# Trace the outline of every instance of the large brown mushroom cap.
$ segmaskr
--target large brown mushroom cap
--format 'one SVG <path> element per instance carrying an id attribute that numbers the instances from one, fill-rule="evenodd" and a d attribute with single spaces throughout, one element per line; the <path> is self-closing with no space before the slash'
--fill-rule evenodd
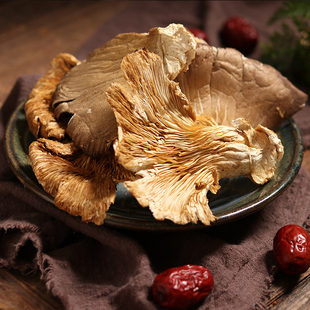
<path id="1" fill-rule="evenodd" d="M 114 111 L 118 125 L 118 140 L 114 142 L 115 153 L 119 163 L 129 170 L 135 172 L 139 179 L 132 181 L 126 181 L 124 184 L 137 199 L 142 206 L 148 206 L 157 220 L 169 219 L 178 224 L 195 223 L 199 220 L 208 226 L 215 219 L 208 205 L 207 194 L 209 190 L 215 194 L 219 187 L 218 180 L 223 177 L 247 176 L 259 184 L 263 184 L 272 177 L 277 164 L 283 154 L 283 146 L 275 133 L 260 125 L 255 131 L 245 119 L 237 119 L 232 127 L 217 125 L 212 118 L 200 116 L 198 125 L 195 113 L 191 105 L 179 88 L 178 84 L 168 79 L 164 72 L 163 66 L 160 57 L 144 49 L 128 55 L 122 60 L 122 68 L 126 81 L 130 87 L 130 91 L 121 85 L 114 83 L 107 91 L 108 100 Z"/>
<path id="2" fill-rule="evenodd" d="M 117 128 L 114 115 L 106 99 L 105 92 L 112 82 L 116 82 L 125 85 L 122 73 L 120 67 L 120 63 L 125 55 L 141 48 L 146 48 L 157 54 L 163 59 L 165 71 L 169 78 L 173 79 L 181 72 L 187 70 L 190 63 L 195 56 L 196 42 L 193 35 L 185 29 L 183 25 L 172 24 L 165 28 L 152 28 L 149 33 L 130 33 L 120 34 L 100 48 L 94 51 L 80 64 L 68 72 L 58 86 L 55 95 L 53 104 L 55 108 L 55 114 L 58 119 L 63 114 L 70 114 L 72 116 L 67 126 L 66 131 L 77 147 L 81 148 L 83 152 L 91 156 L 103 155 L 109 148 L 117 137 Z"/>
<path id="3" fill-rule="evenodd" d="M 197 114 L 204 114 L 213 117 L 217 123 L 224 125 L 230 125 L 232 120 L 240 117 L 244 118 L 254 127 L 260 124 L 268 128 L 273 129 L 277 128 L 282 122 L 304 107 L 307 100 L 307 95 L 298 89 L 276 70 L 272 67 L 255 60 L 244 57 L 239 51 L 229 48 L 216 48 L 211 46 L 206 43 L 198 43 L 196 51 L 196 56 L 187 71 L 180 74 L 176 79 L 179 84 L 182 91 L 193 105 L 194 109 Z"/>

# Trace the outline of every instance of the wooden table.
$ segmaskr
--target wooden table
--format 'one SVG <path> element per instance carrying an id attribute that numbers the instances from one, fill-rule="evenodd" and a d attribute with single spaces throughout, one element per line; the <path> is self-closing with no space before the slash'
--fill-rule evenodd
<path id="1" fill-rule="evenodd" d="M 44 2 L 36 1 L 34 6 L 33 1 L 1 1 L 0 6 L 0 58 L 1 62 L 0 71 L 0 108 L 17 78 L 22 74 L 35 73 L 44 73 L 48 70 L 52 57 L 61 52 L 74 53 L 96 30 L 103 22 L 111 17 L 129 3 L 125 1 L 54 1 Z M 40 273 L 24 275 L 17 271 L 13 270 L 0 269 L 0 309 L 16 309 L 33 310 L 40 309 L 45 310 L 64 309 L 63 305 L 47 291 L 45 285 L 40 279 Z M 310 297 L 310 270 L 292 282 L 289 278 L 284 276 L 272 286 L 274 290 L 266 304 L 268 308 L 276 310 L 283 309 L 308 309 Z M 310 173 L 310 149 L 304 153 L 303 165 Z M 57 19 L 54 18 L 57 11 Z"/>

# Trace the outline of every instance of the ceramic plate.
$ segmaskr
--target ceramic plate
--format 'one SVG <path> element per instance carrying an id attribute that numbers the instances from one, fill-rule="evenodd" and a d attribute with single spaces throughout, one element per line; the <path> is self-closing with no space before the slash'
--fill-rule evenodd
<path id="1" fill-rule="evenodd" d="M 284 156 L 277 169 L 274 176 L 269 182 L 262 186 L 257 185 L 253 183 L 248 179 L 243 177 L 228 179 L 222 179 L 220 182 L 221 188 L 216 195 L 208 195 L 210 207 L 213 213 L 219 219 L 211 225 L 220 225 L 241 218 L 259 210 L 272 200 L 279 196 L 291 183 L 297 174 L 301 166 L 303 154 L 302 139 L 297 126 L 293 119 L 289 119 L 283 123 L 277 132 L 284 146 Z M 13 171 L 23 184 L 38 195 L 51 203 L 51 208 L 56 208 L 53 204 L 53 198 L 44 191 L 37 181 L 30 164 L 28 154 L 28 147 L 34 138 L 29 129 L 24 111 L 24 102 L 15 111 L 12 115 L 7 127 L 5 135 L 5 148 L 8 161 Z M 110 207 L 104 225 L 120 228 L 135 230 L 160 231 L 198 229 L 206 227 L 202 223 L 183 225 L 177 225 L 168 220 L 162 221 L 158 221 L 153 218 L 152 214 L 148 208 L 142 208 L 121 183 L 117 187 L 115 204 Z"/>

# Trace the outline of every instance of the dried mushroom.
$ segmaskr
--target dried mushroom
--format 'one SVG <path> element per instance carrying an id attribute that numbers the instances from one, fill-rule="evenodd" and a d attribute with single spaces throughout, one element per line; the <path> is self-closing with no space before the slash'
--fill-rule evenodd
<path id="1" fill-rule="evenodd" d="M 196 56 L 187 71 L 180 74 L 176 79 L 179 84 L 182 91 L 193 105 L 194 109 L 197 114 L 205 114 L 214 118 L 217 123 L 224 125 L 230 125 L 232 120 L 241 117 L 246 119 L 254 127 L 260 124 L 274 130 L 285 120 L 289 118 L 304 106 L 307 100 L 307 95 L 294 86 L 276 70 L 272 67 L 255 60 L 244 57 L 239 51 L 229 48 L 216 48 L 211 46 L 206 43 L 197 43 Z"/>
<path id="2" fill-rule="evenodd" d="M 25 106 L 26 116 L 31 130 L 37 140 L 30 145 L 29 154 L 33 171 L 45 191 L 54 197 L 54 202 L 57 207 L 75 216 L 81 216 L 82 221 L 103 224 L 108 209 L 115 198 L 116 184 L 122 181 L 143 207 L 149 207 L 157 220 L 169 219 L 178 224 L 200 221 L 206 225 L 216 220 L 208 205 L 207 192 L 217 193 L 219 186 L 219 180 L 224 177 L 245 176 L 251 178 L 256 184 L 265 184 L 273 175 L 276 167 L 283 154 L 283 146 L 275 133 L 267 128 L 275 129 L 280 123 L 302 108 L 308 96 L 297 89 L 275 69 L 245 57 L 236 50 L 216 48 L 196 38 L 181 25 L 172 24 L 165 28 L 152 28 L 149 33 L 129 33 L 121 34 L 90 54 L 84 61 L 80 62 L 71 54 L 60 54 L 53 60 L 51 69 L 36 84 Z"/>
<path id="3" fill-rule="evenodd" d="M 112 82 L 116 82 L 125 85 L 120 66 L 123 57 L 127 54 L 144 47 L 157 54 L 163 59 L 165 71 L 169 78 L 173 79 L 181 72 L 187 70 L 190 63 L 195 56 L 196 42 L 193 35 L 182 25 L 172 24 L 165 28 L 153 28 L 147 33 L 126 33 L 118 35 L 113 39 L 91 53 L 80 65 L 75 67 L 67 73 L 57 87 L 53 104 L 55 108 L 55 114 L 58 120 L 64 114 L 69 114 L 72 116 L 67 126 L 66 131 L 77 147 L 81 148 L 83 152 L 91 156 L 97 156 L 102 155 L 110 148 L 117 136 L 117 129 L 114 115 L 105 97 L 105 92 Z"/>
<path id="4" fill-rule="evenodd" d="M 80 62 L 73 56 L 69 54 L 58 54 L 52 61 L 50 70 L 42 77 L 38 81 L 30 94 L 25 106 L 25 114 L 31 131 L 36 138 L 42 137 L 47 138 L 53 138 L 59 140 L 63 139 L 65 135 L 66 122 L 57 121 L 54 114 L 52 103 L 54 93 L 57 86 L 65 74 Z"/>
<path id="5" fill-rule="evenodd" d="M 169 219 L 178 224 L 195 223 L 199 220 L 207 226 L 216 219 L 208 206 L 207 192 L 216 193 L 219 188 L 219 180 L 224 177 L 247 176 L 259 184 L 267 182 L 273 175 L 278 162 L 283 157 L 283 146 L 274 132 L 262 126 L 253 129 L 247 121 L 241 118 L 235 120 L 232 127 L 217 124 L 212 118 L 200 116 L 200 123 L 197 122 L 196 115 L 190 103 L 177 84 L 166 76 L 161 58 L 155 54 L 143 49 L 128 55 L 123 59 L 121 67 L 129 88 L 117 83 L 112 84 L 107 91 L 108 100 L 115 114 L 118 126 L 118 138 L 114 144 L 115 154 L 119 163 L 140 177 L 136 180 L 123 182 L 143 207 L 149 207 L 156 219 L 160 220 Z"/>
<path id="6" fill-rule="evenodd" d="M 92 222 L 98 225 L 103 224 L 108 209 L 115 198 L 116 184 L 125 180 L 134 179 L 133 174 L 122 168 L 116 161 L 112 151 L 104 157 L 97 159 L 92 158 L 82 153 L 79 149 L 75 148 L 72 142 L 60 142 L 47 139 L 41 138 L 31 144 L 29 148 L 29 156 L 33 170 L 39 182 L 47 193 L 54 197 L 54 203 L 58 208 L 63 210 L 74 216 L 81 216 L 82 221 L 87 222 Z"/>

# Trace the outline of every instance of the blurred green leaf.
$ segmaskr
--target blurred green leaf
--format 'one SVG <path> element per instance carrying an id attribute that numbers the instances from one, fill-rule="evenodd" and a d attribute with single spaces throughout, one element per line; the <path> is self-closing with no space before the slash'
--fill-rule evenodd
<path id="1" fill-rule="evenodd" d="M 281 20 L 281 32 L 276 31 L 269 37 L 269 41 L 261 44 L 262 50 L 262 54 L 260 58 L 261 62 L 269 64 L 274 67 L 294 83 L 310 88 L 310 1 L 286 1 L 278 11 L 276 11 L 269 21 L 268 25 Z"/>
<path id="2" fill-rule="evenodd" d="M 282 7 L 277 11 L 274 14 L 270 19 L 268 24 L 272 24 L 275 22 L 284 18 L 287 18 L 294 19 L 295 17 L 300 18 L 310 19 L 310 1 L 288 1 L 284 2 Z"/>

